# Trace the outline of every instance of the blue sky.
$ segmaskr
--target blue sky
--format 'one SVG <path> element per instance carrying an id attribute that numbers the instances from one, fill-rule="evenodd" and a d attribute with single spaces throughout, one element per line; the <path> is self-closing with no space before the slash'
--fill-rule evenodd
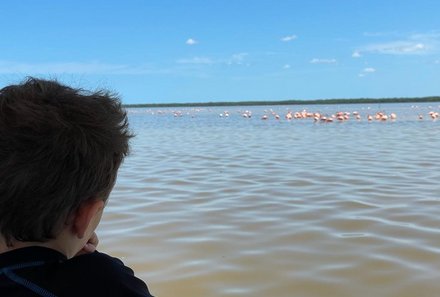
<path id="1" fill-rule="evenodd" d="M 440 95 L 440 1 L 414 0 L 326 0 L 292 1 L 282 0 L 231 0 L 175 1 L 163 0 L 87 1 L 9 0 L 2 2 L 0 9 L 0 86 L 14 83 L 29 75 L 50 78 L 84 88 L 108 88 L 120 93 L 125 103 L 193 102 L 381 97 L 406 97 Z"/>

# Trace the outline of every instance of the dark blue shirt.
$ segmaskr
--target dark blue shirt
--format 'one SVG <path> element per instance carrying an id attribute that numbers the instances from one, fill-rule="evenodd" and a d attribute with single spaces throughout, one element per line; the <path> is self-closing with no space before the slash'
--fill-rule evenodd
<path id="1" fill-rule="evenodd" d="M 99 252 L 78 256 L 68 260 L 64 255 L 52 249 L 41 247 L 26 247 L 0 254 L 0 297 L 28 296 L 59 297 L 87 296 L 96 297 L 102 296 L 111 297 L 152 297 L 145 283 L 134 275 L 133 270 L 123 264 L 121 260 Z"/>

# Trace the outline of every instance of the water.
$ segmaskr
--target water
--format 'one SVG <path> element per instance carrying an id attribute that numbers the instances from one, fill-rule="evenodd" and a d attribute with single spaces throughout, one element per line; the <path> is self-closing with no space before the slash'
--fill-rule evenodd
<path id="1" fill-rule="evenodd" d="M 125 162 L 100 227 L 101 250 L 122 258 L 145 281 L 156 296 L 300 296 L 304 297 L 331 296 L 436 296 L 440 290 L 440 158 L 440 121 L 432 120 L 427 113 L 432 110 L 439 111 L 438 103 L 425 104 L 402 104 L 236 107 L 181 109 L 181 116 L 173 116 L 173 109 L 130 109 L 130 123 L 137 136 L 132 143 L 132 154 Z M 305 109 L 330 115 L 339 110 L 360 113 L 363 119 L 329 123 L 315 122 L 311 119 L 284 120 L 287 110 L 300 111 Z M 366 114 L 373 114 L 378 111 L 397 113 L 396 121 L 366 121 Z M 253 111 L 251 119 L 240 116 L 243 110 Z M 272 116 L 270 108 L 282 118 L 278 121 Z M 229 117 L 219 117 L 225 110 L 229 110 Z M 269 114 L 269 120 L 260 120 L 263 114 Z M 418 119 L 419 114 L 425 115 L 423 120 Z"/>

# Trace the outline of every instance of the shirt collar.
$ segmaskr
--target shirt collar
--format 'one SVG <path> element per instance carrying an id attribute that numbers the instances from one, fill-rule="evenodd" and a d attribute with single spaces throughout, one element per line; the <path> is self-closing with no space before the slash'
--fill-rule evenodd
<path id="1" fill-rule="evenodd" d="M 67 260 L 67 257 L 61 253 L 55 250 L 49 248 L 37 246 L 27 247 L 15 249 L 10 251 L 6 252 L 0 254 L 0 269 L 8 266 L 17 264 L 37 261 L 50 262 L 62 262 Z"/>

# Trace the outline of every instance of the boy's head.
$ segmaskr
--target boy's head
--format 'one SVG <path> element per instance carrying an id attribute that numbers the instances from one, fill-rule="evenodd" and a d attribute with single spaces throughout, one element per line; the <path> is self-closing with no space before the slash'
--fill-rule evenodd
<path id="1" fill-rule="evenodd" d="M 54 238 L 61 231 L 69 216 L 84 202 L 91 199 L 106 200 L 115 182 L 118 168 L 129 150 L 128 140 L 132 137 L 128 129 L 127 117 L 122 108 L 118 97 L 106 91 L 88 92 L 63 85 L 55 81 L 30 78 L 21 84 L 8 86 L 0 90 L 0 234 L 9 246 L 14 240 L 23 241 L 44 242 Z"/>

